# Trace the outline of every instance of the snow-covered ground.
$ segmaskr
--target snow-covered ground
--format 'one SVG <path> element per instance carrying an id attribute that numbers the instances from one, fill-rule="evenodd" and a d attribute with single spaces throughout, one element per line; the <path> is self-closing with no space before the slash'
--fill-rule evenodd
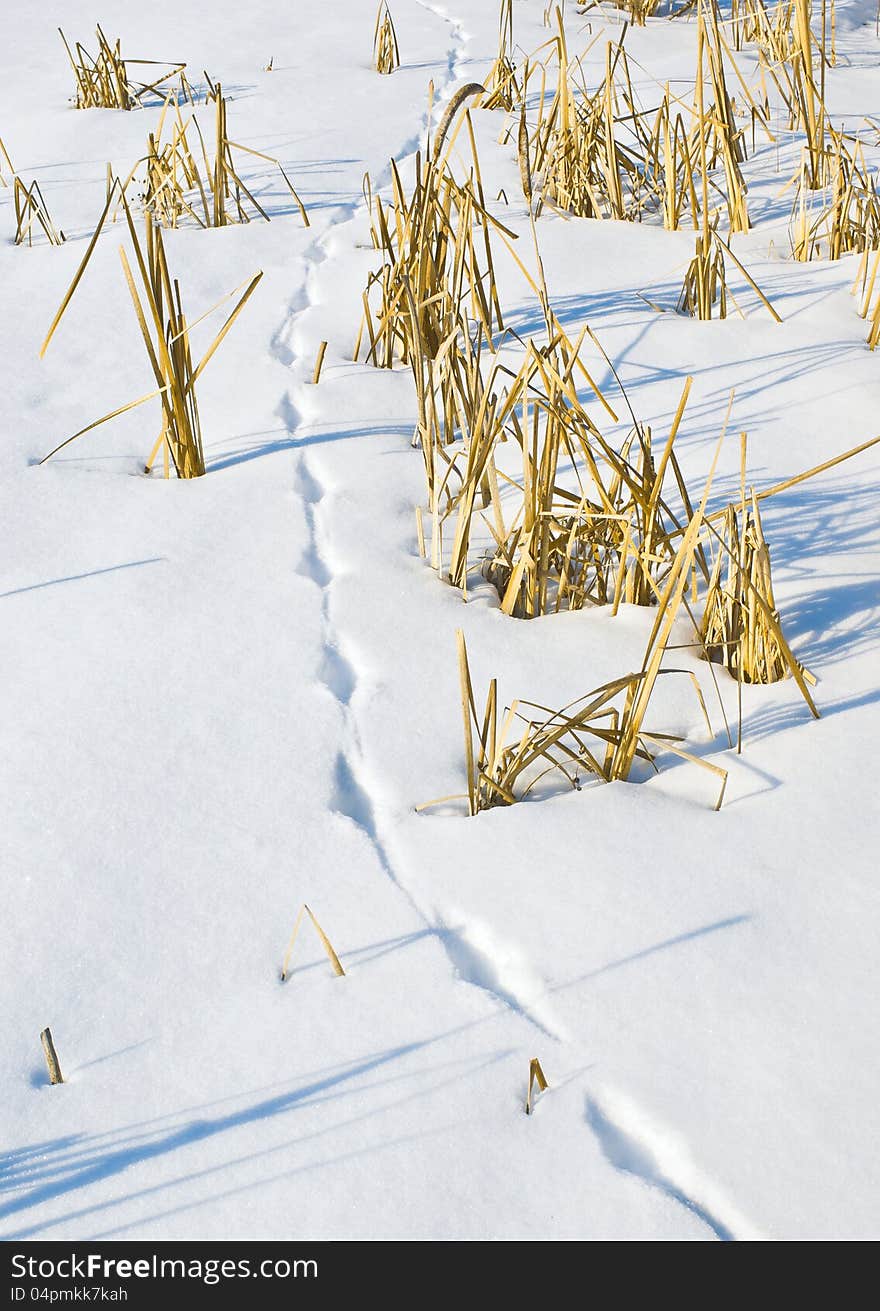
<path id="1" fill-rule="evenodd" d="M 565 793 L 466 819 L 454 806 L 416 814 L 419 803 L 465 788 L 455 630 L 465 628 L 475 684 L 559 706 L 639 664 L 653 614 L 631 607 L 510 620 L 486 584 L 463 600 L 419 559 L 413 508 L 425 496 L 411 375 L 351 362 L 371 252 L 361 180 L 386 188 L 392 156 L 404 169 L 425 135 L 429 80 L 438 100 L 486 73 L 497 46 L 497 0 L 393 0 L 403 66 L 388 78 L 372 71 L 373 1 L 115 4 L 102 22 L 133 57 L 187 61 L 191 81 L 222 80 L 234 139 L 279 158 L 310 212 L 307 230 L 271 167 L 251 159 L 247 178 L 272 221 L 165 236 L 192 317 L 261 268 L 265 277 L 200 382 L 208 476 L 187 483 L 141 475 L 159 426 L 155 403 L 92 432 L 42 467 L 36 461 L 68 435 L 152 386 L 117 254 L 124 227 L 109 227 L 43 361 L 37 353 L 104 203 L 106 163 L 125 176 L 160 112 L 73 111 L 71 71 L 55 27 L 90 46 L 96 12 L 81 0 L 7 1 L 0 134 L 22 178 L 37 179 L 66 245 L 15 248 L 11 190 L 0 190 L 0 714 L 2 922 L 0 1235 L 6 1238 L 225 1238 L 866 1239 L 880 1234 L 878 1136 L 876 785 L 880 456 L 875 451 L 767 503 L 764 519 L 782 622 L 797 655 L 817 675 L 815 722 L 792 681 L 744 689 L 743 755 L 707 738 L 688 680 L 667 680 L 652 703 L 652 719 L 731 772 L 721 812 L 708 774 L 668 756 L 658 777 Z M 692 232 L 542 214 L 537 227 L 552 303 L 571 332 L 589 322 L 617 368 L 640 418 L 666 433 L 687 374 L 695 380 L 677 449 L 690 479 L 702 486 L 733 387 L 732 433 L 748 430 L 750 477 L 760 489 L 877 434 L 880 370 L 850 292 L 857 259 L 799 264 L 787 259 L 790 194 L 779 198 L 800 149 L 783 131 L 778 146 L 760 143 L 746 166 L 753 228 L 734 248 L 784 319 L 780 326 L 735 279 L 748 318 L 706 323 L 655 312 L 639 295 L 671 303 L 693 251 Z M 880 112 L 880 48 L 869 3 L 837 5 L 838 66 L 827 77 L 831 114 L 855 128 Z M 499 143 L 504 114 L 474 113 L 487 196 L 531 250 L 513 145 Z M 682 18 L 630 31 L 626 45 L 646 77 L 693 85 L 696 23 Z M 511 259 L 498 257 L 507 320 L 523 335 L 541 330 L 534 298 Z M 308 923 L 284 983 L 280 962 L 300 904 L 310 904 L 347 970 L 337 979 Z M 524 52 L 546 40 L 543 0 L 514 0 L 515 37 Z M 603 27 L 619 35 L 616 12 L 566 7 L 572 53 Z M 724 445 L 711 504 L 722 506 L 738 484 L 739 441 Z M 551 1086 L 530 1118 L 522 1114 L 529 1060 L 538 1056 Z M 37 1036 L 51 1024 L 67 1083 L 49 1087 Z M 720 713 L 705 663 L 678 651 Z M 613 378 L 592 345 L 588 362 L 611 397 Z M 735 719 L 736 682 L 719 674 L 729 718 Z M 310 383 L 318 346 L 330 343 L 319 387 Z M 604 65 L 601 37 L 586 67 Z"/>

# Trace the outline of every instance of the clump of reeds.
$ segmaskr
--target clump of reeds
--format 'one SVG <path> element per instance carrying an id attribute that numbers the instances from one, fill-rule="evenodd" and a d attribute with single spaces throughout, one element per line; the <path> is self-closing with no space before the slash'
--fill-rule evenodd
<path id="1" fill-rule="evenodd" d="M 373 59 L 375 69 L 382 74 L 391 74 L 400 65 L 400 53 L 393 21 L 387 0 L 380 0 L 376 18 L 373 46 Z"/>
<path id="2" fill-rule="evenodd" d="M 557 579 L 545 576 L 548 562 L 556 568 L 560 516 L 570 516 L 579 499 L 559 487 L 556 471 L 560 458 L 590 458 L 590 437 L 600 435 L 577 393 L 577 385 L 586 382 L 611 416 L 616 417 L 577 355 L 585 332 L 575 344 L 551 317 L 553 337 L 545 348 L 529 341 L 521 367 L 514 373 L 496 358 L 483 370 L 480 334 L 471 335 L 466 324 L 451 334 L 434 361 L 421 356 L 415 371 L 419 410 L 416 438 L 424 456 L 431 528 L 430 561 L 438 573 L 446 570 L 449 581 L 466 593 L 469 573 L 476 567 L 469 558 L 474 524 L 482 516 L 496 543 L 496 556 L 484 565 L 484 572 L 498 589 L 507 613 L 529 615 L 553 608 Z M 498 472 L 495 461 L 498 445 L 509 442 L 519 444 L 523 461 L 523 487 Z M 500 480 L 524 499 L 511 520 L 499 491 Z M 444 548 L 446 522 L 452 523 L 451 551 Z M 535 554 L 537 537 L 554 546 Z M 418 514 L 420 544 L 424 546 L 424 523 Z M 545 572 L 541 573 L 535 561 L 544 562 Z M 596 517 L 602 518 L 602 507 L 595 507 Z M 576 590 L 570 568 L 566 576 Z"/>
<path id="3" fill-rule="evenodd" d="M 795 259 L 805 262 L 817 258 L 836 259 L 847 253 L 861 253 L 880 246 L 880 202 L 875 181 L 866 163 L 861 143 L 858 139 L 829 129 L 830 146 L 823 156 L 827 183 L 820 197 L 810 179 L 813 166 L 808 151 L 804 151 L 792 213 L 792 252 Z"/>
<path id="4" fill-rule="evenodd" d="M 142 103 L 145 97 L 166 87 L 174 78 L 179 77 L 181 93 L 187 99 L 193 100 L 192 90 L 185 76 L 186 62 L 177 62 L 169 65 L 170 61 L 141 60 L 123 59 L 120 41 L 109 42 L 99 25 L 96 30 L 98 53 L 94 57 L 78 42 L 71 48 L 59 27 L 59 32 L 70 60 L 76 79 L 75 107 L 79 109 L 92 108 L 106 108 L 130 111 Z M 130 76 L 132 67 L 161 66 L 166 70 L 158 77 L 144 83 Z"/>
<path id="5" fill-rule="evenodd" d="M 844 462 L 880 443 L 878 436 L 763 491 L 746 494 L 746 434 L 742 434 L 740 500 L 705 518 L 704 528 L 707 548 L 715 554 L 701 626 L 701 640 L 705 656 L 721 663 L 742 683 L 771 683 L 792 675 L 815 718 L 820 716 L 807 686 L 817 681 L 794 657 L 783 632 L 773 592 L 769 548 L 764 535 L 759 504 Z"/>
<path id="6" fill-rule="evenodd" d="M 537 124 L 531 139 L 531 174 L 540 181 L 542 196 L 563 210 L 580 217 L 625 219 L 638 217 L 644 204 L 643 193 L 651 171 L 646 169 L 637 131 L 641 120 L 635 100 L 622 38 L 617 44 L 607 43 L 605 77 L 595 92 L 588 92 L 580 60 L 569 60 L 565 30 L 557 10 L 558 32 L 549 42 L 549 59 L 556 63 L 557 86 L 548 106 L 544 92 L 546 68 L 543 73 Z M 621 142 L 614 126 L 624 117 L 637 138 L 632 146 Z"/>
<path id="7" fill-rule="evenodd" d="M 762 78 L 765 85 L 768 77 L 773 81 L 788 111 L 789 128 L 804 131 L 806 161 L 805 178 L 810 190 L 824 186 L 827 174 L 826 130 L 828 126 L 828 114 L 824 101 L 826 68 L 834 63 L 834 6 L 832 1 L 829 27 L 827 0 L 821 2 L 821 27 L 818 42 L 813 27 L 814 12 L 811 0 L 780 0 L 772 15 L 756 0 L 752 0 L 750 19 L 753 23 L 753 37 L 757 41 Z"/>
<path id="8" fill-rule="evenodd" d="M 727 317 L 727 292 L 724 254 L 714 232 L 707 237 L 705 233 L 697 233 L 695 254 L 686 272 L 677 307 L 678 312 L 702 320 L 710 320 L 716 315 L 723 319 Z"/>
<path id="9" fill-rule="evenodd" d="M 14 240 L 16 245 L 25 244 L 32 246 L 35 227 L 40 227 L 51 245 L 59 246 L 65 242 L 64 233 L 54 225 L 49 215 L 47 205 L 37 182 L 33 181 L 28 188 L 19 177 L 15 176 L 13 180 L 16 229 Z"/>
<path id="10" fill-rule="evenodd" d="M 638 532 L 632 532 L 633 505 L 646 490 L 641 476 L 650 461 L 629 460 L 632 437 L 618 453 L 605 442 L 576 391 L 585 380 L 612 416 L 616 417 L 580 361 L 580 351 L 586 332 L 575 342 L 554 322 L 554 336 L 544 349 L 530 343 L 522 370 L 512 386 L 513 408 L 501 439 L 518 445 L 522 462 L 522 479 L 516 485 L 513 514 L 505 522 L 504 507 L 493 493 L 491 517 L 484 517 L 495 541 L 493 553 L 482 565 L 483 575 L 497 588 L 504 613 L 526 619 L 564 609 L 579 609 L 588 604 L 606 604 L 623 595 L 630 554 L 637 550 Z M 450 581 L 464 586 L 466 562 L 454 550 Z M 563 464 L 573 472 L 576 483 L 574 490 L 561 475 Z M 459 521 L 469 507 L 464 503 L 457 507 Z M 463 541 L 460 524 L 455 546 Z"/>
<path id="11" fill-rule="evenodd" d="M 549 52 L 541 66 L 537 124 L 531 136 L 530 172 L 546 201 L 580 217 L 639 220 L 647 213 L 662 212 L 665 227 L 676 229 L 687 214 L 696 228 L 701 210 L 708 221 L 710 188 L 725 197 L 731 231 L 746 231 L 749 225 L 745 183 L 740 166 L 745 158 L 745 128 L 737 126 L 733 101 L 727 87 L 717 9 L 710 8 L 698 14 L 698 58 L 695 100 L 689 126 L 666 87 L 658 109 L 645 110 L 635 93 L 624 42 L 626 29 L 617 43 L 607 43 L 604 77 L 595 90 L 588 88 L 580 59 L 569 59 L 564 27 L 546 44 Z M 764 120 L 737 69 L 736 72 L 755 121 Z M 556 90 L 547 101 L 547 77 L 555 70 Z M 525 81 L 535 76 L 537 65 L 526 63 Z M 710 174 L 724 168 L 723 186 Z"/>
<path id="12" fill-rule="evenodd" d="M 529 701 L 515 701 L 506 711 L 499 702 L 497 681 L 492 679 L 482 714 L 477 711 L 463 632 L 457 633 L 467 780 L 466 800 L 469 814 L 520 802 L 548 774 L 562 775 L 572 787 L 580 789 L 582 776 L 591 776 L 602 783 L 628 779 L 636 758 L 653 763 L 657 750 L 667 750 L 712 771 L 723 780 L 715 808 L 721 807 L 727 772 L 684 751 L 676 737 L 647 730 L 645 720 L 657 679 L 664 671 L 660 668 L 691 570 L 711 478 L 710 474 L 702 501 L 686 529 L 668 576 L 640 669 L 604 684 L 558 711 Z M 446 797 L 426 804 L 432 806 L 458 798 Z"/>
<path id="13" fill-rule="evenodd" d="M 60 246 L 65 240 L 64 233 L 56 227 L 50 218 L 47 205 L 37 182 L 33 180 L 28 187 L 16 172 L 4 143 L 0 138 L 0 183 L 5 187 L 12 185 L 16 227 L 14 244 L 32 246 L 36 229 L 41 229 L 51 245 Z M 9 181 L 4 176 L 4 163 L 8 171 Z"/>
<path id="14" fill-rule="evenodd" d="M 727 284 L 726 258 L 733 262 L 777 322 L 782 320 L 771 303 L 727 244 L 722 239 L 716 229 L 704 230 L 696 235 L 695 254 L 688 267 L 677 305 L 677 312 L 706 321 L 716 318 L 727 318 L 729 300 L 743 318 L 742 312 Z"/>
<path id="15" fill-rule="evenodd" d="M 124 193 L 121 198 L 135 257 L 135 273 L 123 248 L 119 248 L 123 269 L 156 385 L 154 390 L 94 421 L 53 449 L 41 463 L 81 436 L 104 423 L 152 399 L 160 398 L 162 413 L 161 430 L 144 468 L 148 473 L 162 450 L 165 476 L 169 476 L 171 465 L 179 478 L 199 477 L 206 472 L 195 385 L 262 277 L 261 271 L 218 303 L 222 304 L 242 292 L 207 350 L 197 362 L 192 356 L 189 322 L 184 312 L 179 281 L 170 275 L 163 243 L 162 229 L 148 210 L 145 215 L 145 234 L 143 244 L 139 238 Z M 112 189 L 83 260 L 55 316 L 39 353 L 42 358 L 84 273 L 110 209 L 118 183 Z M 199 323 L 219 305 L 198 318 Z"/>
<path id="16" fill-rule="evenodd" d="M 777 0 L 772 7 L 761 0 L 731 0 L 730 16 L 725 25 L 731 31 L 734 48 L 739 51 L 747 44 L 756 44 L 770 61 L 779 64 L 784 63 L 799 43 L 798 14 L 793 0 Z M 835 45 L 836 23 L 835 0 L 820 0 L 816 5 L 809 5 L 812 32 L 824 66 L 833 66 L 836 61 Z"/>
<path id="17" fill-rule="evenodd" d="M 630 22 L 635 26 L 645 26 L 648 18 L 653 17 L 661 0 L 613 0 L 615 7 L 623 10 L 628 16 Z"/>
<path id="18" fill-rule="evenodd" d="M 757 500 L 752 494 L 751 502 L 727 506 L 718 540 L 719 547 L 709 585 L 701 631 L 703 646 L 710 659 L 719 661 L 739 680 L 745 683 L 772 683 L 794 674 L 811 708 L 815 711 L 810 695 L 803 686 L 806 680 L 816 682 L 796 661 L 783 634 L 773 592 L 769 549 L 765 539 Z"/>
<path id="19" fill-rule="evenodd" d="M 522 90 L 513 57 L 513 23 L 512 0 L 501 0 L 499 16 L 499 48 L 498 55 L 486 79 L 486 93 L 482 102 L 483 107 L 489 109 L 502 109 L 509 112 L 520 105 L 522 100 Z"/>
<path id="20" fill-rule="evenodd" d="M 725 196 L 731 233 L 748 231 L 750 226 L 746 200 L 747 188 L 740 166 L 746 158 L 745 129 L 737 127 L 732 99 L 727 86 L 723 55 L 723 42 L 716 0 L 708 4 L 702 0 L 698 11 L 696 92 L 693 133 L 702 181 L 703 216 L 708 219 L 708 189 L 707 170 L 722 165 L 725 177 Z M 710 103 L 706 105 L 706 83 L 710 92 Z"/>
<path id="21" fill-rule="evenodd" d="M 655 444 L 650 426 L 637 422 L 619 450 L 605 440 L 577 392 L 585 383 L 613 420 L 617 417 L 580 358 L 587 328 L 573 341 L 550 311 L 550 340 L 544 347 L 532 340 L 516 373 L 494 361 L 485 373 L 480 366 L 480 353 L 466 332 L 444 352 L 437 371 L 419 388 L 420 414 L 417 436 L 425 462 L 430 522 L 430 550 L 422 510 L 417 511 L 418 546 L 433 568 L 466 595 L 470 574 L 477 570 L 497 589 L 503 612 L 517 618 L 530 618 L 589 605 L 658 604 L 686 522 L 671 504 L 676 495 L 690 516 L 691 503 L 674 445 L 683 418 L 692 380 L 688 378 L 666 439 Z M 511 477 L 509 453 L 500 469 L 496 461 L 500 446 L 520 451 L 522 477 Z M 489 533 L 494 546 L 472 559 L 475 530 Z M 709 568 L 698 542 L 693 565 L 708 582 Z M 454 403 L 443 406 L 437 393 L 437 383 L 449 384 Z M 460 429 L 455 433 L 443 414 L 455 413 Z"/>
<path id="22" fill-rule="evenodd" d="M 364 314 L 354 351 L 355 359 L 366 342 L 366 360 L 380 367 L 391 367 L 396 359 L 418 365 L 420 358 L 436 359 L 452 333 L 457 336 L 463 315 L 469 315 L 489 342 L 503 324 L 495 279 L 490 231 L 511 243 L 516 236 L 487 211 L 469 113 L 465 114 L 474 164 L 465 182 L 456 181 L 447 162 L 455 134 L 446 140 L 450 125 L 468 97 L 483 93 L 484 87 L 471 83 L 458 91 L 449 105 L 432 144 L 416 157 L 414 186 L 408 195 L 395 162 L 391 162 L 392 196 L 388 206 L 372 191 L 367 177 L 364 188 L 371 216 L 373 245 L 383 256 L 382 268 L 370 274 L 363 298 Z"/>
<path id="23" fill-rule="evenodd" d="M 214 153 L 211 159 L 197 119 L 192 114 L 185 120 L 171 97 L 166 100 L 155 133 L 149 134 L 147 154 L 135 164 L 121 187 L 126 192 L 138 169 L 144 164 L 146 176 L 142 199 L 144 208 L 151 212 L 162 227 L 176 227 L 188 217 L 204 228 L 250 222 L 255 216 L 269 221 L 269 215 L 242 179 L 236 153 L 240 152 L 275 165 L 298 209 L 305 226 L 309 226 L 308 212 L 279 161 L 252 148 L 230 140 L 228 133 L 228 103 L 222 92 L 222 85 L 209 82 L 210 95 L 215 107 Z M 168 114 L 172 108 L 170 135 L 163 143 L 162 136 Z M 198 139 L 197 147 L 190 139 L 190 132 Z"/>

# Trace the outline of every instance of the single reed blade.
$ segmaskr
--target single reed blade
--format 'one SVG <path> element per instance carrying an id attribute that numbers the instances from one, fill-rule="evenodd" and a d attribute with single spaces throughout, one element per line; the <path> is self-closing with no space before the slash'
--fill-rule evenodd
<path id="1" fill-rule="evenodd" d="M 530 1116 L 534 1104 L 533 1097 L 533 1092 L 536 1086 L 541 1093 L 550 1087 L 544 1074 L 538 1057 L 530 1059 L 527 1095 L 525 1105 L 525 1113 Z"/>

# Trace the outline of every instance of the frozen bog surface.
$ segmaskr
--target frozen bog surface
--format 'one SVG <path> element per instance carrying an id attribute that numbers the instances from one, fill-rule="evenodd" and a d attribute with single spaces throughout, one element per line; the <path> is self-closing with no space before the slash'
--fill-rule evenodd
<path id="1" fill-rule="evenodd" d="M 468 817 L 464 799 L 417 811 L 425 801 L 467 792 L 456 635 L 463 628 L 479 710 L 494 677 L 501 708 L 518 698 L 555 709 L 640 666 L 657 609 L 623 603 L 515 620 L 477 569 L 464 598 L 420 558 L 414 507 L 426 503 L 412 372 L 352 360 L 368 274 L 376 267 L 362 178 L 389 203 L 392 158 L 408 188 L 427 129 L 458 86 L 485 79 L 498 50 L 497 0 L 393 1 L 401 67 L 384 77 L 372 68 L 373 7 L 354 0 L 327 5 L 125 3 L 99 19 L 130 59 L 185 60 L 209 154 L 214 113 L 202 69 L 224 89 L 230 140 L 278 160 L 309 211 L 307 229 L 275 164 L 237 155 L 243 180 L 271 221 L 203 230 L 189 220 L 163 235 L 200 357 L 224 321 L 197 318 L 260 269 L 264 277 L 198 383 L 207 476 L 182 482 L 142 471 L 162 424 L 157 399 L 89 432 L 41 466 L 58 442 L 154 386 L 117 250 L 130 244 L 122 217 L 106 228 L 43 360 L 37 354 L 105 203 L 107 168 L 125 178 L 159 121 L 158 97 L 131 111 L 73 108 L 74 76 L 57 33 L 94 46 L 92 5 L 8 1 L 0 135 L 20 178 L 37 182 L 64 245 L 16 246 L 13 188 L 0 189 L 0 846 L 3 867 L 0 1230 L 3 1238 L 867 1239 L 879 1236 L 876 810 L 880 446 L 762 503 L 776 606 L 795 655 L 815 676 L 816 721 L 793 680 L 742 686 L 742 753 L 727 747 L 738 720 L 737 678 L 700 658 L 683 609 L 654 695 L 646 725 L 729 772 L 723 807 L 716 814 L 717 778 L 664 750 L 622 782 L 546 780 L 521 803 Z M 748 432 L 748 482 L 760 491 L 878 434 L 880 364 L 851 291 L 860 257 L 793 261 L 788 223 L 803 138 L 773 103 L 771 143 L 759 126 L 743 167 L 752 229 L 724 239 L 783 320 L 777 323 L 733 262 L 727 280 L 745 314 L 705 322 L 673 312 L 694 247 L 693 227 L 572 217 L 547 204 L 535 223 L 551 306 L 574 341 L 589 324 L 624 387 L 589 336 L 580 354 L 618 418 L 615 423 L 585 387 L 582 399 L 605 439 L 619 447 L 637 415 L 662 451 L 687 376 L 694 380 L 674 450 L 697 503 L 734 393 L 708 511 L 740 496 L 740 432 Z M 859 136 L 868 173 L 877 182 L 880 52 L 871 5 L 842 0 L 825 91 L 830 121 Z M 485 200 L 533 277 L 537 266 L 516 151 L 517 116 L 472 108 Z M 662 11 L 625 35 L 636 94 L 655 111 L 666 85 L 691 104 L 698 21 Z M 546 331 L 540 304 L 504 242 L 492 243 L 512 368 Z M 569 55 L 582 54 L 585 84 L 597 86 L 623 15 L 610 7 L 565 13 Z M 551 38 L 542 3 L 513 2 L 517 60 Z M 304 916 L 283 984 L 283 955 L 302 903 L 310 907 L 346 971 L 337 976 L 310 918 Z M 51 1087 L 39 1041 L 50 1025 L 65 1082 Z M 549 1085 L 524 1115 L 530 1061 L 537 1056 Z M 735 54 L 748 87 L 760 83 L 755 45 Z M 449 158 L 465 178 L 471 150 L 462 127 Z M 502 447 L 498 467 L 515 479 L 521 453 Z M 707 729 L 688 670 L 701 685 L 712 727 Z M 475 547 L 492 547 L 482 518 Z"/>

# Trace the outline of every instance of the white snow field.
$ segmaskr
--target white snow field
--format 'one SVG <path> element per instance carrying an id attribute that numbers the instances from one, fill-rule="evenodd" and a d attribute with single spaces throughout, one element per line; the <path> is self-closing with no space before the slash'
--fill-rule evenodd
<path id="1" fill-rule="evenodd" d="M 371 69 L 374 0 L 115 3 L 6 0 L 0 134 L 22 179 L 37 180 L 66 244 L 15 247 L 12 189 L 0 189 L 0 839 L 3 864 L 0 1233 L 5 1239 L 867 1239 L 880 1237 L 876 744 L 880 737 L 880 447 L 766 502 L 764 518 L 782 624 L 797 656 L 817 676 L 815 721 L 792 680 L 743 688 L 743 754 L 729 750 L 708 666 L 689 650 L 673 653 L 702 685 L 717 736 L 710 740 L 688 678 L 658 684 L 650 723 L 731 772 L 720 812 L 711 775 L 667 753 L 657 775 L 552 794 L 468 818 L 461 802 L 416 814 L 419 803 L 466 789 L 455 631 L 465 629 L 477 697 L 496 675 L 500 693 L 558 706 L 639 665 L 654 612 L 628 605 L 514 620 L 478 578 L 466 601 L 419 557 L 413 507 L 425 499 L 412 374 L 351 361 L 366 276 L 374 265 L 362 181 L 387 194 L 392 157 L 406 176 L 426 131 L 430 80 L 438 113 L 457 85 L 484 78 L 497 49 L 497 0 L 392 0 L 403 66 L 386 78 Z M 687 374 L 695 379 L 676 449 L 692 487 L 702 488 L 733 387 L 736 395 L 709 507 L 722 507 L 739 486 L 739 431 L 749 432 L 749 478 L 759 490 L 878 435 L 880 365 L 850 291 L 859 258 L 794 263 L 787 228 L 801 140 L 777 114 L 778 143 L 758 139 L 745 167 L 753 229 L 732 245 L 784 321 L 778 325 L 735 270 L 732 284 L 746 316 L 705 323 L 653 309 L 642 297 L 672 307 L 693 249 L 692 230 L 541 214 L 536 225 L 553 306 L 572 334 L 588 322 L 616 367 L 639 419 L 666 434 Z M 265 276 L 198 384 L 208 475 L 188 482 L 142 474 L 160 424 L 156 400 L 88 434 L 42 466 L 37 461 L 66 437 L 153 385 L 119 260 L 126 225 L 109 226 L 42 362 L 37 353 L 105 203 L 106 164 L 125 176 L 158 123 L 159 101 L 132 112 L 73 109 L 73 76 L 56 28 L 93 49 L 96 18 L 130 57 L 184 61 L 197 88 L 205 68 L 229 97 L 230 137 L 279 159 L 309 210 L 307 230 L 273 166 L 245 156 L 244 175 L 271 222 L 165 234 L 191 319 L 261 268 Z M 838 0 L 837 51 L 825 92 L 834 121 L 860 132 L 877 178 L 880 54 L 872 1 Z M 696 19 L 653 19 L 625 37 L 648 104 L 658 79 L 693 94 Z M 514 142 L 500 143 L 505 113 L 472 110 L 488 199 L 534 267 Z M 597 74 L 622 21 L 610 7 L 583 14 L 568 0 L 565 17 L 572 54 L 599 34 L 584 67 Z M 502 246 L 495 251 L 506 319 L 523 337 L 543 331 L 536 299 Z M 309 903 L 346 968 L 337 978 L 308 922 L 283 985 L 280 964 L 301 903 Z M 590 342 L 583 357 L 621 417 L 617 425 L 592 405 L 604 435 L 620 442 L 631 423 L 610 371 Z M 513 0 L 515 38 L 523 53 L 545 42 L 544 0 Z M 66 1082 L 50 1087 L 38 1038 L 51 1025 Z M 523 1114 L 529 1060 L 537 1055 L 551 1087 Z M 731 725 L 736 724 L 737 682 L 714 666 Z M 329 343 L 319 386 L 310 381 L 320 341 Z M 747 80 L 757 75 L 749 46 L 736 59 Z M 220 322 L 194 330 L 206 346 Z"/>

